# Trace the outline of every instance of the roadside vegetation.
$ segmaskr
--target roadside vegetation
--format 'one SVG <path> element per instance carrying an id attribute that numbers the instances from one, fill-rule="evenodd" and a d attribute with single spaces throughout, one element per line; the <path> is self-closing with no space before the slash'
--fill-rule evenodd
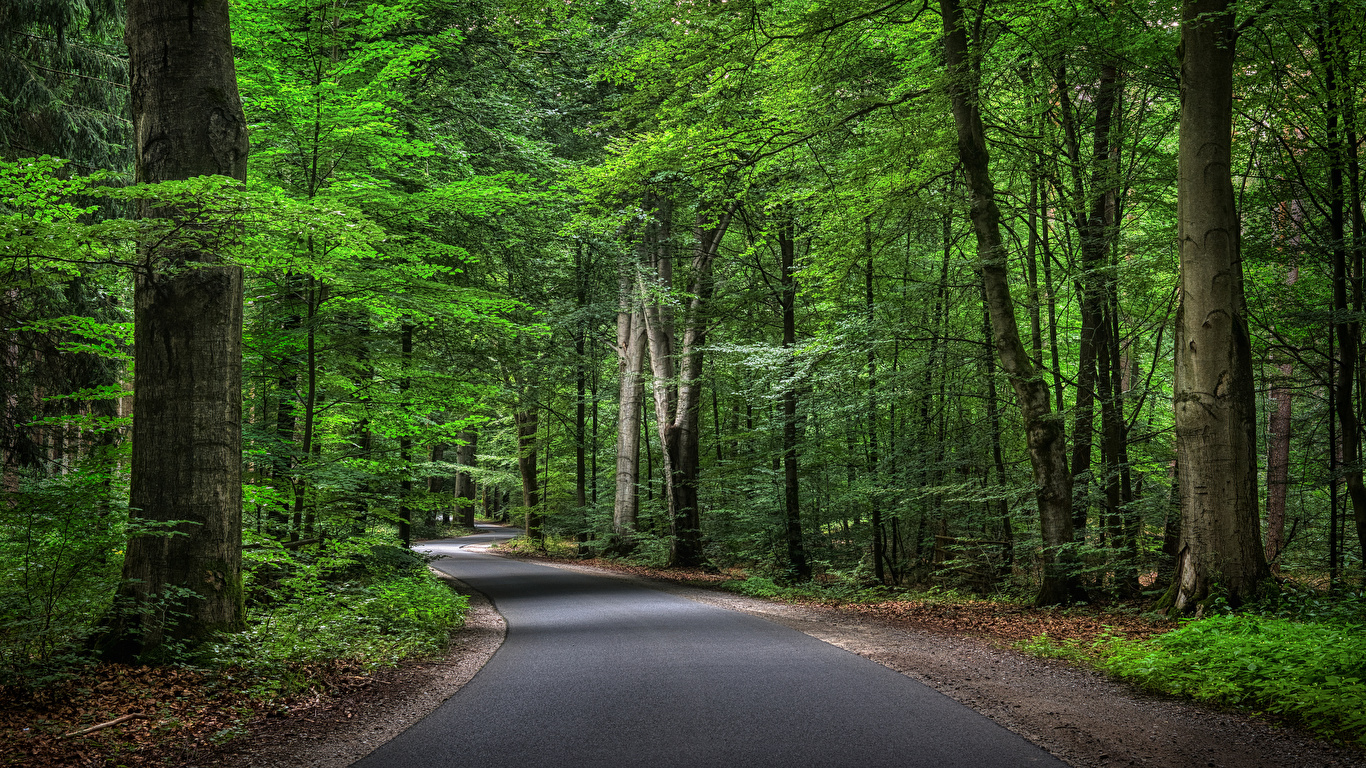
<path id="1" fill-rule="evenodd" d="M 126 765 L 153 764 L 170 756 L 190 754 L 244 734 L 253 719 L 290 713 L 320 695 L 362 685 L 369 672 L 445 651 L 451 632 L 462 625 L 469 602 L 430 572 L 425 558 L 376 536 L 323 543 L 315 547 L 289 549 L 278 543 L 247 550 L 245 573 L 246 628 L 197 646 L 165 644 L 156 666 L 98 663 L 84 651 L 84 641 L 99 629 L 95 619 L 112 607 L 111 602 L 84 604 L 110 576 L 107 564 L 70 557 L 72 552 L 89 554 L 97 544 L 73 529 L 65 540 L 33 543 L 45 557 L 27 560 L 37 573 L 58 574 L 61 590 L 47 594 L 37 574 L 11 571 L 0 585 L 4 632 L 0 637 L 0 764 L 74 765 L 79 756 L 103 755 Z M 85 735 L 69 735 L 120 718 L 130 719 Z"/>

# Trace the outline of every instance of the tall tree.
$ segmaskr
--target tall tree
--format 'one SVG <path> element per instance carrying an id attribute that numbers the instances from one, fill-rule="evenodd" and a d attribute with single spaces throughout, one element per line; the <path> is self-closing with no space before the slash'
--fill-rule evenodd
<path id="1" fill-rule="evenodd" d="M 1011 382 L 1025 422 L 1026 440 L 1033 472 L 1044 548 L 1045 571 L 1035 604 L 1048 605 L 1084 598 L 1070 565 L 1068 551 L 1074 537 L 1072 513 L 1072 479 L 1067 467 L 1065 434 L 1061 418 L 1051 412 L 1049 389 L 1020 339 L 1007 273 L 1007 254 L 1000 230 L 1000 217 L 980 110 L 975 68 L 970 64 L 967 32 L 958 0 L 941 0 L 949 93 L 958 141 L 958 156 L 964 168 L 971 199 L 971 214 L 985 290 L 993 341 L 1003 369 Z"/>
<path id="2" fill-rule="evenodd" d="M 134 412 L 131 500 L 135 521 L 147 526 L 129 540 L 120 595 L 134 605 L 115 639 L 106 646 L 107 658 L 125 659 L 157 650 L 169 639 L 199 640 L 218 630 L 236 628 L 242 623 L 241 558 L 241 387 L 242 269 L 222 263 L 211 239 L 201 247 L 150 247 L 142 253 L 136 278 Z M 210 0 L 191 6 L 177 0 L 132 0 L 128 3 L 126 40 L 129 48 L 137 182 L 152 183 L 214 174 L 246 179 L 247 134 L 235 79 L 228 0 Z M 177 218 L 177 210 L 143 208 L 141 216 Z"/>
<path id="3" fill-rule="evenodd" d="M 1180 258 L 1180 302 L 1176 317 L 1174 402 L 1182 521 L 1175 580 L 1160 604 L 1180 613 L 1192 611 L 1208 599 L 1222 594 L 1235 606 L 1249 599 L 1268 572 L 1260 540 L 1257 491 L 1256 422 L 1251 343 L 1246 317 L 1240 244 L 1240 223 L 1231 176 L 1233 84 L 1237 32 L 1233 0 L 1185 0 L 1181 11 L 1181 104 L 1178 185 L 1178 234 Z"/>

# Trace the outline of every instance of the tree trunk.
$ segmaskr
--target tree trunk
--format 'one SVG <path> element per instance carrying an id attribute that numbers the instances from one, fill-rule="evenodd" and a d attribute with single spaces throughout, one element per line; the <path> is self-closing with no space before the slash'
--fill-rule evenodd
<path id="1" fill-rule="evenodd" d="M 1289 386 L 1293 369 L 1293 364 L 1283 363 L 1278 366 L 1280 378 L 1273 383 L 1270 394 L 1273 405 L 1269 416 L 1268 439 L 1266 523 L 1264 556 L 1272 569 L 1279 570 L 1278 558 L 1283 548 L 1289 479 L 1289 468 L 1293 407 L 1292 391 Z"/>
<path id="2" fill-rule="evenodd" d="M 991 426 L 991 448 L 993 464 L 1000 493 L 1005 495 L 1007 487 L 1002 448 L 1002 434 L 996 382 L 996 369 L 994 357 L 989 352 L 985 357 L 985 375 L 987 387 L 987 403 L 989 422 Z M 1002 556 L 1003 570 L 1001 576 L 1009 576 L 1013 570 L 1014 559 L 1013 544 L 1013 532 L 1007 499 L 1003 495 L 996 500 L 994 513 L 1001 526 Z M 984 340 L 989 350 L 992 342 L 990 315 L 984 282 L 981 286 L 982 310 L 982 329 Z M 1036 366 L 1037 371 L 1043 369 Z"/>
<path id="3" fill-rule="evenodd" d="M 100 639 L 107 659 L 124 661 L 156 651 L 168 639 L 198 640 L 242 624 L 241 547 L 241 350 L 243 279 L 239 266 L 220 266 L 214 251 L 144 250 L 135 288 L 135 393 L 130 503 L 134 520 L 152 524 L 181 521 L 166 531 L 134 536 L 128 541 L 119 596 L 137 608 Z M 186 24 L 186 5 L 176 0 L 129 0 L 125 41 L 129 46 L 136 180 L 145 184 L 217 173 L 245 181 L 247 150 L 246 126 L 236 86 L 227 0 L 208 0 L 194 7 L 193 24 Z M 146 210 L 138 211 L 143 217 L 176 217 L 174 210 Z M 185 615 L 170 620 L 171 610 Z"/>
<path id="4" fill-rule="evenodd" d="M 1255 405 L 1250 340 L 1246 318 L 1239 244 L 1240 224 L 1231 180 L 1232 92 L 1236 34 L 1233 0 L 1184 0 L 1180 50 L 1182 104 L 1178 158 L 1178 205 L 1181 296 L 1177 315 L 1174 402 L 1182 511 L 1181 545 L 1177 558 L 1176 580 L 1159 605 L 1183 614 L 1205 603 L 1215 587 L 1235 607 L 1250 598 L 1268 573 L 1260 540 L 1257 482 Z"/>
<path id="5" fill-rule="evenodd" d="M 1360 428 L 1353 393 L 1361 341 L 1360 324 L 1351 313 L 1352 307 L 1349 303 L 1349 274 L 1346 233 L 1346 194 L 1343 177 L 1347 158 L 1340 125 L 1341 113 L 1353 97 L 1350 91 L 1344 97 L 1340 80 L 1339 61 L 1343 55 L 1337 22 L 1338 4 L 1329 2 L 1328 15 L 1319 32 L 1319 43 L 1325 60 L 1324 79 L 1327 96 L 1326 147 L 1329 158 L 1329 227 L 1333 257 L 1333 300 L 1339 363 L 1337 372 L 1335 403 L 1341 438 L 1343 477 L 1360 534 L 1361 521 L 1366 520 L 1366 489 L 1361 468 Z M 1366 537 L 1362 537 L 1363 554 L 1366 554 Z"/>
<path id="6" fill-rule="evenodd" d="M 413 325 L 405 322 L 400 327 L 401 364 L 402 372 L 399 380 L 401 417 L 404 421 L 404 431 L 399 440 L 400 450 L 400 471 L 401 475 L 398 514 L 398 535 L 404 547 L 410 547 L 411 541 L 412 511 L 410 505 L 412 488 L 411 471 L 411 453 L 412 441 L 410 419 L 410 406 L 408 392 L 411 386 L 410 368 L 411 364 Z"/>
<path id="7" fill-rule="evenodd" d="M 785 499 L 785 533 L 790 576 L 799 582 L 811 579 L 811 568 L 806 556 L 800 511 L 799 470 L 797 451 L 797 414 L 798 398 L 795 381 L 796 368 L 795 349 L 796 338 L 795 323 L 796 286 L 795 279 L 795 236 L 792 222 L 786 222 L 779 228 L 779 247 L 781 259 L 783 348 L 788 351 L 788 379 L 782 396 L 783 410 L 782 453 L 783 459 Z"/>
<path id="8" fill-rule="evenodd" d="M 635 264 L 622 264 L 619 285 L 619 307 L 617 319 L 617 339 L 618 369 L 620 386 L 618 404 L 615 496 L 614 500 L 612 548 L 619 550 L 627 546 L 638 525 L 639 501 L 638 494 L 641 426 L 640 417 L 644 394 L 643 370 L 646 340 L 644 316 L 636 300 Z"/>
<path id="9" fill-rule="evenodd" d="M 474 528 L 475 504 L 475 483 L 471 473 L 463 470 L 458 472 L 456 479 L 455 502 L 458 507 L 460 525 L 469 528 Z M 460 436 L 461 443 L 456 447 L 457 463 L 463 467 L 476 467 L 478 433 L 474 431 L 463 431 Z"/>
<path id="10" fill-rule="evenodd" d="M 872 530 L 872 555 L 875 578 L 879 584 L 885 583 L 886 579 L 881 498 L 877 490 L 881 483 L 880 470 L 880 455 L 878 438 L 877 367 L 876 349 L 873 344 L 875 323 L 874 288 L 874 254 L 872 244 L 871 220 L 865 218 L 865 309 L 868 328 L 866 333 L 869 344 L 867 355 L 868 381 L 867 400 L 868 476 L 870 516 L 870 526 Z M 933 350 L 929 358 L 933 360 Z"/>
<path id="11" fill-rule="evenodd" d="M 948 86 L 958 141 L 958 150 L 971 194 L 971 215 L 991 319 L 992 337 L 1004 372 L 1009 377 L 1022 412 L 1033 473 L 1043 541 L 1044 576 L 1035 604 L 1048 605 L 1084 598 L 1071 567 L 1069 548 L 1073 543 L 1072 480 L 1066 465 L 1066 440 L 1061 419 L 1051 413 L 1050 394 L 1021 341 L 1008 281 L 1006 252 L 1000 230 L 1000 219 L 981 118 L 977 105 L 977 88 L 971 77 L 968 40 L 958 0 L 941 0 L 945 39 L 945 55 L 950 77 Z"/>
<path id="12" fill-rule="evenodd" d="M 542 523 L 543 517 L 538 509 L 539 499 L 537 472 L 537 434 L 538 428 L 537 411 L 533 408 L 514 414 L 514 420 L 517 427 L 518 445 L 518 466 L 522 482 L 523 494 L 523 505 L 526 509 L 525 520 L 526 537 L 536 540 L 543 539 Z"/>

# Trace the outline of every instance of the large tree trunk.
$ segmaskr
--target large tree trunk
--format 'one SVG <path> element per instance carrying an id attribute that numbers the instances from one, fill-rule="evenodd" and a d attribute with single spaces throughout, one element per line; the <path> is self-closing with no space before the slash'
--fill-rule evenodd
<path id="1" fill-rule="evenodd" d="M 670 563 L 677 567 L 697 566 L 703 562 L 700 506 L 698 489 L 700 472 L 700 426 L 703 349 L 706 343 L 706 328 L 713 290 L 713 263 L 729 225 L 732 213 L 728 211 L 711 227 L 707 227 L 701 215 L 695 231 L 696 243 L 692 267 L 691 298 L 685 325 L 674 427 L 679 432 L 677 464 L 674 468 L 673 496 L 670 507 L 673 538 Z"/>
<path id="2" fill-rule="evenodd" d="M 1000 214 L 990 173 L 990 164 L 970 61 L 967 37 L 958 0 L 940 0 L 945 36 L 945 55 L 949 73 L 948 86 L 958 140 L 958 148 L 971 194 L 971 212 L 991 320 L 992 336 L 1003 370 L 1010 379 L 1022 412 L 1033 473 L 1043 541 L 1044 576 L 1035 602 L 1041 606 L 1085 598 L 1073 572 L 1068 548 L 1073 544 L 1072 479 L 1067 468 L 1065 435 L 1061 419 L 1050 412 L 1050 393 L 1021 341 L 1008 281 L 1006 252 L 1000 230 Z"/>
<path id="3" fill-rule="evenodd" d="M 168 639 L 200 640 L 217 631 L 242 625 L 241 552 L 241 390 L 242 270 L 236 266 L 220 266 L 213 251 L 163 250 L 145 251 L 135 285 L 135 403 L 130 504 L 137 524 L 181 521 L 168 530 L 129 539 L 119 595 L 135 608 L 107 637 L 106 658 L 124 660 L 156 650 Z M 152 183 L 218 173 L 245 181 L 247 150 L 246 125 L 236 87 L 227 0 L 207 0 L 191 8 L 178 0 L 129 0 L 125 38 L 129 49 L 137 182 Z M 140 215 L 176 217 L 174 210 L 141 210 Z"/>
<path id="4" fill-rule="evenodd" d="M 1180 49 L 1182 106 L 1179 143 L 1178 204 L 1181 296 L 1177 315 L 1174 402 L 1182 515 L 1181 539 L 1174 584 L 1159 605 L 1181 613 L 1194 610 L 1213 594 L 1214 585 L 1235 606 L 1249 599 L 1268 572 L 1259 536 L 1254 385 L 1239 245 L 1240 225 L 1231 179 L 1232 91 L 1236 35 L 1233 0 L 1186 0 L 1183 5 L 1182 36 Z"/>
<path id="5" fill-rule="evenodd" d="M 662 476 L 671 536 L 670 565 L 677 568 L 702 564 L 701 522 L 697 488 L 700 469 L 700 426 L 701 382 L 706 316 L 712 292 L 712 263 L 731 216 L 728 211 L 712 229 L 706 229 L 699 218 L 692 267 L 691 295 L 683 322 L 683 343 L 679 348 L 673 309 L 668 297 L 674 290 L 674 247 L 672 243 L 672 200 L 648 195 L 647 200 L 659 203 L 655 222 L 647 227 L 642 255 L 647 261 L 654 286 L 647 285 L 645 272 L 637 276 L 650 355 L 656 424 L 662 447 Z"/>

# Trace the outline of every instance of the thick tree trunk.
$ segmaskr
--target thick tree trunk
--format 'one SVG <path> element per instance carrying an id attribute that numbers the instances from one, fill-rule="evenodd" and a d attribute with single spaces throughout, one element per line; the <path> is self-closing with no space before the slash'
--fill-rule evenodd
<path id="1" fill-rule="evenodd" d="M 131 469 L 131 506 L 135 520 L 153 524 L 180 521 L 169 531 L 133 536 L 127 545 L 120 596 L 136 607 L 103 638 L 106 659 L 125 660 L 159 649 L 167 639 L 197 640 L 241 626 L 243 606 L 241 582 L 241 345 L 243 287 L 240 267 L 216 265 L 219 256 L 211 251 L 160 250 L 143 252 L 135 289 L 135 404 Z M 137 182 L 151 183 L 215 174 L 246 180 L 247 130 L 235 81 L 227 0 L 207 0 L 191 9 L 179 0 L 129 0 L 125 38 L 129 48 Z M 141 210 L 140 215 L 176 217 L 174 210 Z"/>
<path id="2" fill-rule="evenodd" d="M 958 139 L 958 148 L 971 194 L 971 214 L 991 319 L 993 341 L 1003 369 L 1010 380 L 1022 412 L 1035 484 L 1043 543 L 1044 575 L 1036 603 L 1043 606 L 1084 598 L 1071 567 L 1069 551 L 1074 539 L 1072 512 L 1072 480 L 1067 468 L 1065 435 L 1061 419 L 1050 411 L 1050 393 L 1021 341 L 1008 281 L 1006 252 L 1000 230 L 1000 214 L 990 173 L 990 164 L 969 56 L 969 47 L 958 0 L 940 0 L 945 36 L 945 55 L 949 73 L 948 86 Z"/>
<path id="3" fill-rule="evenodd" d="M 1159 605 L 1181 613 L 1198 609 L 1216 588 L 1235 607 L 1250 598 L 1268 573 L 1259 534 L 1254 386 L 1239 244 L 1240 224 L 1231 180 L 1232 94 L 1236 33 L 1233 0 L 1184 0 L 1180 53 L 1182 106 L 1179 143 L 1178 202 L 1181 298 L 1177 315 L 1174 402 L 1182 511 L 1181 541 L 1174 584 Z"/>

